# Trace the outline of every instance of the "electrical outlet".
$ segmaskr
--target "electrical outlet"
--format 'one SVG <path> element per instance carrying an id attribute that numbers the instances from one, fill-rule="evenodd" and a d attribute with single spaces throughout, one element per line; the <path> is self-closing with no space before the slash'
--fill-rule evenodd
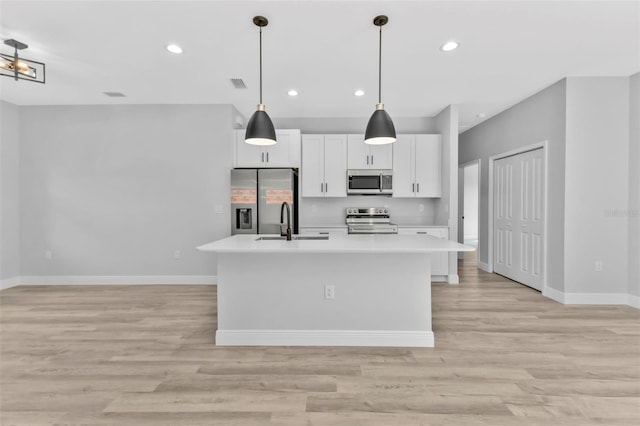
<path id="1" fill-rule="evenodd" d="M 45 251 L 44 255 L 46 260 L 52 260 L 52 251 L 50 250 L 45 250 Z"/>
<path id="2" fill-rule="evenodd" d="M 600 260 L 599 260 L 595 262 L 595 271 L 600 272 L 603 270 L 603 262 Z"/>
<path id="3" fill-rule="evenodd" d="M 181 257 L 181 251 L 179 250 L 175 250 L 174 253 L 174 258 L 176 259 L 180 259 Z"/>
<path id="4" fill-rule="evenodd" d="M 335 298 L 335 285 L 325 285 L 325 289 L 324 287 L 325 293 L 325 299 L 330 300 L 336 299 Z"/>

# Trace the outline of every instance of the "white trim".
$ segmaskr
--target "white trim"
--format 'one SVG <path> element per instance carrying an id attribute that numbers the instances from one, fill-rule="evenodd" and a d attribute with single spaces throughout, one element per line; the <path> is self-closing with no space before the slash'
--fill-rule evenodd
<path id="1" fill-rule="evenodd" d="M 448 276 L 446 275 L 432 275 L 431 278 L 431 282 L 448 282 Z"/>
<path id="2" fill-rule="evenodd" d="M 406 347 L 434 347 L 434 335 L 432 331 L 402 331 L 380 330 L 216 330 L 216 346 L 383 346 Z"/>
<path id="3" fill-rule="evenodd" d="M 563 304 L 565 303 L 565 295 L 563 292 L 545 285 L 543 288 L 542 294 L 546 297 L 556 301 Z"/>
<path id="4" fill-rule="evenodd" d="M 478 222 L 478 235 L 480 232 L 480 203 L 482 199 L 481 189 L 482 185 L 482 158 L 477 159 L 465 163 L 459 164 L 459 174 L 458 187 L 459 193 L 462 193 L 462 198 L 464 201 L 464 179 L 460 179 L 461 173 L 464 177 L 464 168 L 475 165 L 477 164 L 478 168 L 477 184 L 478 208 L 477 214 Z M 464 244 L 464 221 L 460 218 L 464 215 L 464 211 L 461 212 L 459 207 L 458 214 L 459 219 L 458 234 L 458 242 Z M 475 237 L 478 241 L 476 249 L 478 260 L 481 256 L 480 249 L 481 244 L 479 235 Z M 464 253 L 459 251 L 458 255 L 458 259 L 463 259 Z M 460 227 L 460 223 L 462 223 L 463 227 Z"/>
<path id="5" fill-rule="evenodd" d="M 640 309 L 640 296 L 629 294 L 628 295 L 628 305 L 637 309 Z"/>
<path id="6" fill-rule="evenodd" d="M 491 266 L 487 263 L 478 261 L 477 264 L 478 268 L 484 271 L 489 273 L 493 273 L 493 270 Z"/>
<path id="7" fill-rule="evenodd" d="M 183 276 L 175 276 L 151 275 L 149 276 L 29 276 L 21 277 L 20 284 L 25 285 L 155 285 L 153 284 L 165 285 L 169 284 L 174 285 L 182 284 L 191 285 L 209 285 L 216 284 L 217 280 L 216 276 L 187 275 Z"/>
<path id="8" fill-rule="evenodd" d="M 494 228 L 493 205 L 493 192 L 494 162 L 497 160 L 531 151 L 538 149 L 542 149 L 544 165 L 544 212 L 543 235 L 544 242 L 543 247 L 543 254 L 544 264 L 542 280 L 542 289 L 546 288 L 547 279 L 548 261 L 547 257 L 548 239 L 547 231 L 548 227 L 548 189 L 549 181 L 548 176 L 549 172 L 548 149 L 547 147 L 548 143 L 547 139 L 542 141 L 498 154 L 489 157 L 489 172 L 488 183 L 489 187 L 488 198 L 488 267 L 493 271 L 494 262 L 493 261 L 493 241 L 494 237 L 493 232 Z"/>
<path id="9" fill-rule="evenodd" d="M 564 293 L 564 304 L 573 305 L 628 305 L 628 294 L 624 293 Z"/>
<path id="10" fill-rule="evenodd" d="M 453 285 L 459 284 L 459 275 L 457 274 L 449 274 L 447 277 L 447 283 Z"/>
<path id="11" fill-rule="evenodd" d="M 2 290 L 17 286 L 21 284 L 21 277 L 17 276 L 14 277 L 8 278 L 7 278 L 0 280 L 0 290 Z"/>

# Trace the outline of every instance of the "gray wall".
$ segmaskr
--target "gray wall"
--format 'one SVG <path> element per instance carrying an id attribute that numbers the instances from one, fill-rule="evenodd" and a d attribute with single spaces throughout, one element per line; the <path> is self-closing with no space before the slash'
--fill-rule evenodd
<path id="1" fill-rule="evenodd" d="M 21 241 L 22 276 L 52 275 L 215 275 L 215 256 L 195 251 L 196 246 L 229 235 L 229 171 L 232 165 L 232 122 L 236 112 L 231 106 L 215 105 L 146 105 L 142 106 L 84 106 L 22 107 L 20 117 Z M 181 250 L 182 259 L 174 259 L 174 250 Z M 52 260 L 45 259 L 45 250 L 52 251 Z M 216 205 L 221 207 L 222 214 L 215 214 Z"/>
<path id="2" fill-rule="evenodd" d="M 548 152 L 547 174 L 549 181 L 547 229 L 547 285 L 559 291 L 564 291 L 564 211 L 565 145 L 566 81 L 562 80 L 460 135 L 459 154 L 459 164 L 466 163 L 477 159 L 481 159 L 481 189 L 479 217 L 480 262 L 488 263 L 488 197 L 489 157 L 521 147 L 547 140 Z"/>
<path id="3" fill-rule="evenodd" d="M 640 73 L 637 73 L 630 77 L 629 118 L 629 224 L 628 241 L 629 253 L 628 257 L 629 267 L 628 277 L 629 279 L 629 286 L 628 290 L 629 294 L 640 297 L 640 189 Z"/>
<path id="4" fill-rule="evenodd" d="M 629 160 L 629 77 L 574 77 L 567 78 L 566 93 L 565 210 L 564 248 L 565 252 L 565 293 L 628 293 L 628 234 Z M 595 272 L 595 261 L 603 262 L 602 272 Z"/>
<path id="5" fill-rule="evenodd" d="M 19 230 L 20 226 L 19 201 L 19 107 L 0 100 L 0 279 L 6 279 L 20 276 L 20 239 Z"/>

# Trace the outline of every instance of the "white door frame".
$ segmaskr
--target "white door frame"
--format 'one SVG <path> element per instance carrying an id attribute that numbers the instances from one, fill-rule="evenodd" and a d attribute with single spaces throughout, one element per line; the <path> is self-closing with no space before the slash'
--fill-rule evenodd
<path id="1" fill-rule="evenodd" d="M 547 250 L 548 240 L 547 236 L 548 222 L 548 158 L 547 139 L 543 141 L 498 154 L 489 157 L 489 168 L 488 219 L 488 260 L 489 272 L 493 272 L 494 261 L 493 257 L 494 229 L 494 214 L 493 210 L 494 196 L 493 198 L 494 165 L 495 161 L 504 158 L 531 151 L 542 148 L 542 152 L 544 175 L 544 210 L 543 215 L 544 219 L 543 230 L 543 237 L 544 241 L 543 248 L 543 258 L 544 264 L 542 280 L 542 293 L 545 294 L 547 286 L 547 271 L 548 267 L 547 256 Z"/>
<path id="2" fill-rule="evenodd" d="M 461 219 L 464 214 L 464 168 L 469 166 L 478 165 L 478 183 L 477 188 L 478 194 L 478 245 L 476 249 L 477 251 L 477 262 L 480 263 L 480 231 L 479 227 L 480 223 L 480 213 L 481 191 L 481 171 L 482 163 L 481 159 L 477 159 L 459 165 L 458 184 L 459 188 L 458 195 L 459 202 L 458 203 L 458 242 L 464 243 L 464 220 Z M 459 257 L 457 258 L 462 259 L 460 255 L 464 256 L 464 252 L 459 252 Z"/>

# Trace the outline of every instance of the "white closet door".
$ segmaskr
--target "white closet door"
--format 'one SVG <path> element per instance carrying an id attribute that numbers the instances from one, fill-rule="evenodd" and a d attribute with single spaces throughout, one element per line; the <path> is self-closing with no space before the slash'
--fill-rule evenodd
<path id="1" fill-rule="evenodd" d="M 514 258 L 518 260 L 518 255 L 514 252 L 518 245 L 514 243 L 513 224 L 514 226 L 514 207 L 516 207 L 516 203 L 514 203 L 514 164 L 513 157 L 508 157 L 495 161 L 494 166 L 494 249 L 494 271 L 499 274 L 506 276 L 515 280 L 517 273 L 517 267 L 514 271 Z"/>
<path id="2" fill-rule="evenodd" d="M 518 277 L 518 281 L 538 290 L 542 291 L 543 251 L 544 174 L 543 166 L 542 149 L 539 149 L 518 155 L 519 161 L 520 188 L 519 193 L 519 217 L 517 233 L 520 245 L 520 255 Z"/>
<path id="3" fill-rule="evenodd" d="M 500 274 L 538 290 L 542 290 L 542 279 L 544 267 L 543 249 L 544 245 L 543 237 L 544 187 L 544 169 L 542 148 L 494 161 L 494 271 Z"/>

